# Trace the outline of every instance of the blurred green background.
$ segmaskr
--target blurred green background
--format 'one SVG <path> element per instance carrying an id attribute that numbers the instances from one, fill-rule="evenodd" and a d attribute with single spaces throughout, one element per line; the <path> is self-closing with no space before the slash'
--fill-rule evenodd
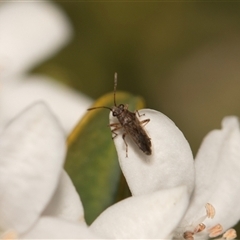
<path id="1" fill-rule="evenodd" d="M 195 154 L 206 133 L 215 128 L 219 128 L 222 118 L 226 115 L 240 115 L 240 3 L 232 2 L 146 2 L 127 2 L 69 1 L 55 1 L 68 16 L 74 28 L 74 36 L 72 42 L 54 57 L 37 68 L 35 71 L 46 73 L 90 96 L 95 99 L 107 92 L 113 91 L 113 78 L 114 72 L 118 72 L 118 90 L 128 91 L 134 94 L 141 95 L 146 101 L 147 107 L 159 110 L 171 118 L 184 133 Z"/>
<path id="2" fill-rule="evenodd" d="M 118 90 L 124 90 L 141 96 L 146 100 L 147 108 L 159 110 L 171 118 L 186 136 L 195 154 L 204 136 L 211 130 L 215 128 L 220 128 L 222 118 L 227 115 L 240 115 L 240 3 L 234 2 L 204 2 L 190 1 L 186 2 L 170 1 L 149 2 L 119 1 L 115 2 L 85 1 L 55 1 L 68 16 L 74 29 L 74 36 L 72 42 L 54 57 L 45 62 L 33 71 L 46 73 L 56 79 L 65 83 L 95 99 L 109 91 L 113 91 L 113 78 L 114 72 L 118 72 Z"/>

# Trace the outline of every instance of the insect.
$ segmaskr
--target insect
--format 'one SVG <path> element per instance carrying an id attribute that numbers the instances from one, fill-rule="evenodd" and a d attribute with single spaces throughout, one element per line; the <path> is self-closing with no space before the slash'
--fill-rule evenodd
<path id="1" fill-rule="evenodd" d="M 114 135 L 112 138 L 114 139 L 118 134 L 116 132 L 117 130 L 122 129 L 124 130 L 122 137 L 124 141 L 126 148 L 126 157 L 128 157 L 128 145 L 125 138 L 128 134 L 140 149 L 147 155 L 151 155 L 152 152 L 151 147 L 151 140 L 143 128 L 143 126 L 147 124 L 150 120 L 151 119 L 146 119 L 141 121 L 137 118 L 136 114 L 137 112 L 138 117 L 140 117 L 144 115 L 140 115 L 138 111 L 134 112 L 129 111 L 128 109 L 128 105 L 121 104 L 117 105 L 116 103 L 116 99 L 117 77 L 117 73 L 115 73 L 114 76 L 114 105 L 112 108 L 104 106 L 90 108 L 87 110 L 92 110 L 96 109 L 103 108 L 109 109 L 112 113 L 113 116 L 117 118 L 119 122 L 117 123 L 113 123 L 109 125 L 112 129 L 111 130 Z"/>

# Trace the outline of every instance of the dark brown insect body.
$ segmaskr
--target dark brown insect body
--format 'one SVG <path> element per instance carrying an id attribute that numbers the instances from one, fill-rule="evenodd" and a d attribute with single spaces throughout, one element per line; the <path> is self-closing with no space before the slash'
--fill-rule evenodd
<path id="1" fill-rule="evenodd" d="M 146 119 L 142 121 L 139 121 L 138 117 L 136 116 L 136 112 L 140 118 L 140 116 L 141 116 L 138 111 L 134 112 L 130 112 L 128 109 L 128 105 L 120 104 L 117 107 L 115 97 L 116 93 L 117 79 L 117 75 L 115 72 L 114 79 L 114 105 L 112 108 L 106 107 L 105 106 L 99 107 L 90 108 L 87 110 L 91 110 L 99 108 L 106 108 L 112 111 L 112 115 L 117 118 L 119 122 L 117 123 L 113 123 L 108 126 L 113 127 L 113 129 L 111 129 L 112 133 L 116 135 L 113 136 L 114 139 L 117 135 L 116 131 L 122 128 L 123 128 L 125 132 L 123 133 L 122 137 L 125 143 L 126 147 L 126 158 L 128 155 L 128 145 L 125 139 L 126 135 L 128 134 L 141 150 L 147 155 L 151 155 L 152 151 L 151 150 L 151 141 L 147 134 L 143 128 L 144 125 L 148 123 L 151 119 Z"/>

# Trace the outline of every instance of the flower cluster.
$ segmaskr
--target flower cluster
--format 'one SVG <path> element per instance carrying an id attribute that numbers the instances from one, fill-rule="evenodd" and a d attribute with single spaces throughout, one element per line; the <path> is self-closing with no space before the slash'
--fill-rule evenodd
<path id="1" fill-rule="evenodd" d="M 0 136 L 0 184 L 1 188 L 0 197 L 0 228 L 3 239 L 11 236 L 23 238 L 64 238 L 123 239 L 127 238 L 142 239 L 146 238 L 151 239 L 206 239 L 219 236 L 223 234 L 223 238 L 232 239 L 236 237 L 235 231 L 231 227 L 239 221 L 240 212 L 238 207 L 239 181 L 238 173 L 240 169 L 239 156 L 240 133 L 238 119 L 234 117 L 228 117 L 223 120 L 223 126 L 221 130 L 215 130 L 209 133 L 204 140 L 194 161 L 188 144 L 181 132 L 170 119 L 158 112 L 151 110 L 141 110 L 141 113 L 147 114 L 151 120 L 146 129 L 152 138 L 153 152 L 151 156 L 146 156 L 133 146 L 129 147 L 129 155 L 126 159 L 122 138 L 116 138 L 115 143 L 118 152 L 120 165 L 125 175 L 133 196 L 122 201 L 108 208 L 88 227 L 84 220 L 84 213 L 81 201 L 69 177 L 63 169 L 63 165 L 66 151 L 65 134 L 60 124 L 46 104 L 39 102 L 29 107 L 8 124 Z M 161 138 L 155 137 L 162 134 L 167 134 Z"/>
<path id="2" fill-rule="evenodd" d="M 121 137 L 114 138 L 120 165 L 132 193 L 131 197 L 117 203 L 107 209 L 89 226 L 85 223 L 82 203 L 68 175 L 63 168 L 66 152 L 66 133 L 70 132 L 78 119 L 91 103 L 91 100 L 71 90 L 50 82 L 48 78 L 25 74 L 28 69 L 66 43 L 71 33 L 67 21 L 59 10 L 48 2 L 19 4 L 9 3 L 0 5 L 0 35 L 5 37 L 0 38 L 0 64 L 2 71 L 1 81 L 0 162 L 0 235 L 1 239 L 45 239 L 162 239 L 204 239 L 215 238 L 232 239 L 236 238 L 236 231 L 230 228 L 240 220 L 240 209 L 238 205 L 240 189 L 240 132 L 238 118 L 233 116 L 223 118 L 221 129 L 211 131 L 204 139 L 194 161 L 189 144 L 182 133 L 171 120 L 162 113 L 149 109 L 139 110 L 140 114 L 148 117 L 151 121 L 144 127 L 151 138 L 153 153 L 149 156 L 142 153 L 134 143 L 129 142 L 128 158 L 126 158 L 125 145 Z M 40 39 L 41 45 L 39 52 L 34 44 Z M 29 24 L 29 18 L 35 21 L 33 30 Z M 21 24 L 21 34 L 19 30 L 15 23 Z M 46 19 L 48 20 L 47 29 L 43 24 Z M 48 36 L 47 41 L 43 41 L 42 36 Z M 11 20 L 13 13 L 15 17 L 13 25 Z M 8 36 L 18 42 L 9 41 Z M 114 121 L 110 113 L 110 122 Z"/>

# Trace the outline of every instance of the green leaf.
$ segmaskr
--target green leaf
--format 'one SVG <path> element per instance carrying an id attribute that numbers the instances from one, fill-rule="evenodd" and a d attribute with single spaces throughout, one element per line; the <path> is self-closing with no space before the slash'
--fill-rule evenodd
<path id="1" fill-rule="evenodd" d="M 91 224 L 98 215 L 108 207 L 118 201 L 130 195 L 130 192 L 120 169 L 115 148 L 112 139 L 110 127 L 108 126 L 109 122 L 109 111 L 106 109 L 95 109 L 87 112 L 70 135 L 67 141 L 69 147 L 65 167 L 66 170 L 70 176 L 81 198 L 84 207 L 86 223 Z M 133 111 L 137 109 L 143 108 L 143 100 L 139 97 L 134 96 L 130 94 L 122 92 L 117 92 L 117 103 L 129 104 L 129 110 Z M 101 106 L 106 106 L 111 107 L 113 104 L 113 93 L 109 93 L 98 99 L 92 107 Z M 121 137 L 120 135 L 116 137 Z"/>

